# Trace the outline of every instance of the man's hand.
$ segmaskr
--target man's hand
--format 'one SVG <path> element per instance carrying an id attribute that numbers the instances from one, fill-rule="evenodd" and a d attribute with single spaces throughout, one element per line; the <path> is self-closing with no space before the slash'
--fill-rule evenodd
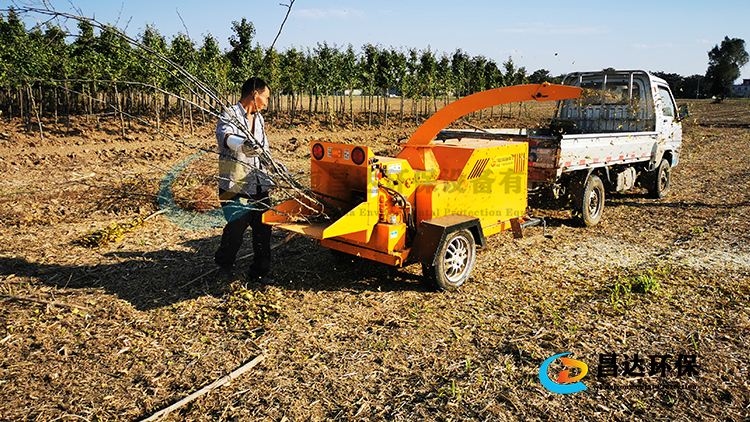
<path id="1" fill-rule="evenodd" d="M 282 169 L 285 173 L 289 173 L 289 172 L 285 165 L 279 161 L 275 161 L 276 165 Z"/>
<path id="2" fill-rule="evenodd" d="M 259 150 L 253 142 L 249 140 L 245 140 L 243 144 L 242 145 L 242 151 L 245 155 L 247 157 L 257 157 L 259 154 Z"/>

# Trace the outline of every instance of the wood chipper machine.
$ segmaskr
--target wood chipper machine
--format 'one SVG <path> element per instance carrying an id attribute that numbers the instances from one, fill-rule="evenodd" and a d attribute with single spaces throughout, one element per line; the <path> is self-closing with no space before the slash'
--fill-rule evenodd
<path id="1" fill-rule="evenodd" d="M 285 201 L 262 215 L 264 223 L 318 240 L 323 247 L 395 266 L 421 262 L 424 275 L 442 289 L 452 290 L 460 286 L 469 278 L 475 262 L 476 246 L 486 247 L 486 237 L 511 228 L 519 237 L 527 207 L 528 143 L 520 141 L 477 139 L 434 141 L 440 131 L 453 121 L 472 112 L 496 105 L 530 100 L 547 101 L 580 97 L 580 88 L 545 83 L 538 85 L 521 85 L 485 91 L 459 99 L 440 110 L 419 127 L 396 158 L 377 156 L 366 146 L 313 141 L 311 148 L 311 189 L 324 205 L 302 198 Z M 319 215 L 338 216 L 326 219 Z"/>

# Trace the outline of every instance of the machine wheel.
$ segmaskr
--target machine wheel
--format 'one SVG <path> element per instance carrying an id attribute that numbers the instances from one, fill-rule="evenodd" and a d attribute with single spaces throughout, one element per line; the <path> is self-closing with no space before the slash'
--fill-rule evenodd
<path id="1" fill-rule="evenodd" d="M 441 245 L 437 252 L 437 260 L 434 266 L 424 263 L 422 264 L 424 276 L 430 280 L 440 289 L 448 291 L 454 290 L 461 286 L 470 276 L 473 269 L 476 254 L 474 237 L 469 230 L 463 230 L 450 233 Z"/>
<path id="2" fill-rule="evenodd" d="M 665 159 L 663 159 L 658 167 L 655 171 L 649 189 L 648 187 L 649 194 L 652 198 L 659 199 L 663 198 L 669 193 L 671 182 L 671 168 L 669 162 Z"/>
<path id="3" fill-rule="evenodd" d="M 593 226 L 599 223 L 602 217 L 605 199 L 605 192 L 603 183 L 599 177 L 592 174 L 586 180 L 577 199 L 574 211 L 580 221 L 586 226 Z"/>

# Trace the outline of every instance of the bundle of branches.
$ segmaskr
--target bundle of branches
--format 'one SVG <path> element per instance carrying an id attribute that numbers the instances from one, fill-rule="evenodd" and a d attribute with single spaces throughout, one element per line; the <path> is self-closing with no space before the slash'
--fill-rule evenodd
<path id="1" fill-rule="evenodd" d="M 107 35 L 105 48 L 119 49 L 123 54 L 133 54 L 145 66 L 158 69 L 160 74 L 167 74 L 170 78 L 169 84 L 145 84 L 141 82 L 129 82 L 115 77 L 109 80 L 95 80 L 100 84 L 111 84 L 115 87 L 135 85 L 183 102 L 216 119 L 222 118 L 231 121 L 246 137 L 244 148 L 249 148 L 254 156 L 258 156 L 260 167 L 246 170 L 261 174 L 275 183 L 278 200 L 296 199 L 303 207 L 310 209 L 316 217 L 328 217 L 314 209 L 325 209 L 323 200 L 307 188 L 272 157 L 270 152 L 254 136 L 245 119 L 241 119 L 229 110 L 233 106 L 228 97 L 218 87 L 214 86 L 202 71 L 195 57 L 188 57 L 186 61 L 189 65 L 179 64 L 154 48 L 148 40 L 140 41 L 113 26 L 102 23 L 93 18 L 85 17 L 78 9 L 75 13 L 59 12 L 48 2 L 44 2 L 41 7 L 29 7 L 17 6 L 0 12 L 12 11 L 14 13 L 32 16 L 44 25 L 49 25 L 54 22 L 58 28 L 65 28 L 65 22 L 71 21 L 81 23 Z M 53 82 L 70 92 L 86 97 L 105 106 L 122 119 L 128 117 L 156 130 L 161 136 L 205 154 L 210 154 L 218 159 L 219 151 L 206 149 L 192 144 L 161 130 L 157 121 L 155 125 L 141 117 L 125 112 L 120 104 L 93 97 L 84 89 L 76 90 L 74 87 L 90 81 L 76 80 L 43 80 L 26 78 L 31 82 Z M 177 207 L 171 188 L 165 191 L 163 182 L 159 200 L 160 204 Z M 273 43 L 267 51 L 271 53 L 287 19 L 285 18 Z M 291 0 L 288 5 L 281 5 L 288 7 L 287 18 L 295 0 Z M 66 36 L 76 37 L 71 32 L 64 30 Z M 260 204 L 250 204 L 259 207 L 264 207 Z M 167 89 L 160 86 L 171 86 Z"/>

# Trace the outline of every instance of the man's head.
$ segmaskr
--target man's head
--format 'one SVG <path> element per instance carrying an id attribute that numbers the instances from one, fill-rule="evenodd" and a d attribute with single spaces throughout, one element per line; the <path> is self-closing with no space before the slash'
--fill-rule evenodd
<path id="1" fill-rule="evenodd" d="M 270 95 L 270 91 L 266 83 L 260 78 L 253 77 L 248 79 L 243 85 L 242 89 L 240 102 L 251 114 L 262 110 L 266 108 Z"/>

